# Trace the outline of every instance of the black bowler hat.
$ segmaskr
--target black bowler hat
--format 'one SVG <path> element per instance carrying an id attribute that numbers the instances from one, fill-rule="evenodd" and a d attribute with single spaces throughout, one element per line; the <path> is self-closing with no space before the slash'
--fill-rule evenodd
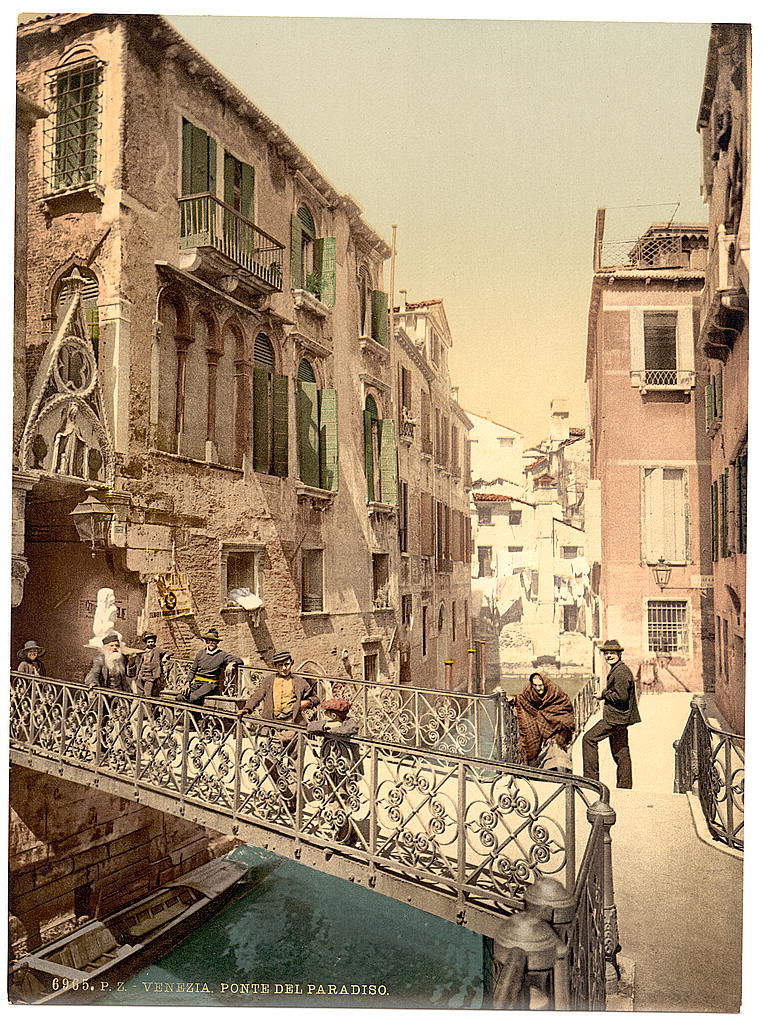
<path id="1" fill-rule="evenodd" d="M 273 657 L 272 662 L 274 666 L 281 664 L 288 661 L 293 661 L 292 656 L 289 651 L 283 651 L 276 653 Z"/>
<path id="2" fill-rule="evenodd" d="M 615 638 L 606 641 L 599 646 L 599 650 L 604 653 L 609 652 L 622 653 L 624 649 Z"/>
<path id="3" fill-rule="evenodd" d="M 152 639 L 157 639 L 157 634 L 150 632 L 146 632 L 142 634 L 141 639 L 145 641 Z"/>
<path id="4" fill-rule="evenodd" d="M 202 638 L 205 642 L 208 641 L 215 641 L 219 643 L 220 637 L 218 630 L 216 628 L 212 627 L 202 634 Z"/>

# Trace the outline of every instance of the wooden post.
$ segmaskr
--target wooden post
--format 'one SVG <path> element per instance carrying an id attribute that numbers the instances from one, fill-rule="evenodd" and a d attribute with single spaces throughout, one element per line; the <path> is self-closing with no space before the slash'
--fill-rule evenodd
<path id="1" fill-rule="evenodd" d="M 480 648 L 480 677 L 478 681 L 478 692 L 482 693 L 486 693 L 486 661 L 485 640 L 478 641 Z"/>
<path id="2" fill-rule="evenodd" d="M 444 687 L 446 691 L 452 690 L 453 677 L 452 679 L 454 661 L 451 659 L 444 659 Z"/>
<path id="3" fill-rule="evenodd" d="M 616 907 L 615 903 L 610 829 L 616 821 L 616 814 L 610 805 L 598 800 L 587 809 L 587 818 L 592 826 L 599 819 L 604 825 L 603 842 L 604 912 L 604 939 L 606 966 L 606 995 L 612 995 L 618 993 L 619 973 L 617 954 L 621 948 L 619 941 Z"/>
<path id="4" fill-rule="evenodd" d="M 475 693 L 474 678 L 474 674 L 475 652 L 474 648 L 469 648 L 467 651 L 467 693 Z"/>

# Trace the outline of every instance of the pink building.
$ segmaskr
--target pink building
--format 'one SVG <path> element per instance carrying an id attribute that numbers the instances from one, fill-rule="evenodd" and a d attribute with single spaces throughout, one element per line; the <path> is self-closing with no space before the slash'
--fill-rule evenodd
<path id="1" fill-rule="evenodd" d="M 748 426 L 747 405 L 748 373 L 749 213 L 750 162 L 750 26 L 723 24 L 712 28 L 698 123 L 703 145 L 703 195 L 709 211 L 709 260 L 700 307 L 699 349 L 709 358 L 710 378 L 706 393 L 706 429 L 710 438 L 712 547 L 714 585 L 715 679 L 706 681 L 706 689 L 715 689 L 716 702 L 734 731 L 744 732 L 747 513 L 746 498 Z"/>
<path id="2" fill-rule="evenodd" d="M 708 376 L 707 359 L 696 347 L 699 333 L 698 299 L 704 283 L 708 237 L 704 224 L 652 224 L 637 241 L 622 243 L 604 239 L 605 210 L 597 211 L 594 269 L 589 315 L 586 369 L 590 404 L 591 465 L 587 515 L 590 522 L 600 521 L 600 543 L 588 551 L 601 606 L 600 635 L 618 639 L 625 649 L 625 661 L 647 683 L 670 690 L 702 691 L 704 676 L 712 677 L 712 592 L 709 505 L 710 488 L 709 447 L 704 425 L 704 394 Z"/>

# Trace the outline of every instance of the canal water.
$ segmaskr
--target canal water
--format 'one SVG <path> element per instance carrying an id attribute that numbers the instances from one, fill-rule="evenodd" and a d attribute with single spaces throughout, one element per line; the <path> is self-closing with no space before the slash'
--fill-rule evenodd
<path id="1" fill-rule="evenodd" d="M 112 991 L 100 999 L 100 1005 L 251 1006 L 295 1006 L 389 1008 L 479 1009 L 482 1004 L 482 940 L 479 935 L 382 895 L 322 873 L 254 846 L 241 846 L 230 855 L 253 865 L 277 864 L 257 889 L 222 911 L 154 965 L 143 970 L 125 983 L 125 991 Z M 265 986 L 269 991 L 252 991 L 252 987 Z"/>

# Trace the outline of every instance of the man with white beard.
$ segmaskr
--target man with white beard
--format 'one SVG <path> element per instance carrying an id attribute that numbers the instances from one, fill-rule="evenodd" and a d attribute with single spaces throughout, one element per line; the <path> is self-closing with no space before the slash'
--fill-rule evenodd
<path id="1" fill-rule="evenodd" d="M 121 651 L 121 644 L 120 637 L 115 633 L 110 633 L 102 639 L 103 649 L 95 655 L 91 668 L 85 678 L 85 683 L 90 686 L 96 686 L 129 692 L 131 692 L 128 676 L 128 667 L 126 658 Z"/>

